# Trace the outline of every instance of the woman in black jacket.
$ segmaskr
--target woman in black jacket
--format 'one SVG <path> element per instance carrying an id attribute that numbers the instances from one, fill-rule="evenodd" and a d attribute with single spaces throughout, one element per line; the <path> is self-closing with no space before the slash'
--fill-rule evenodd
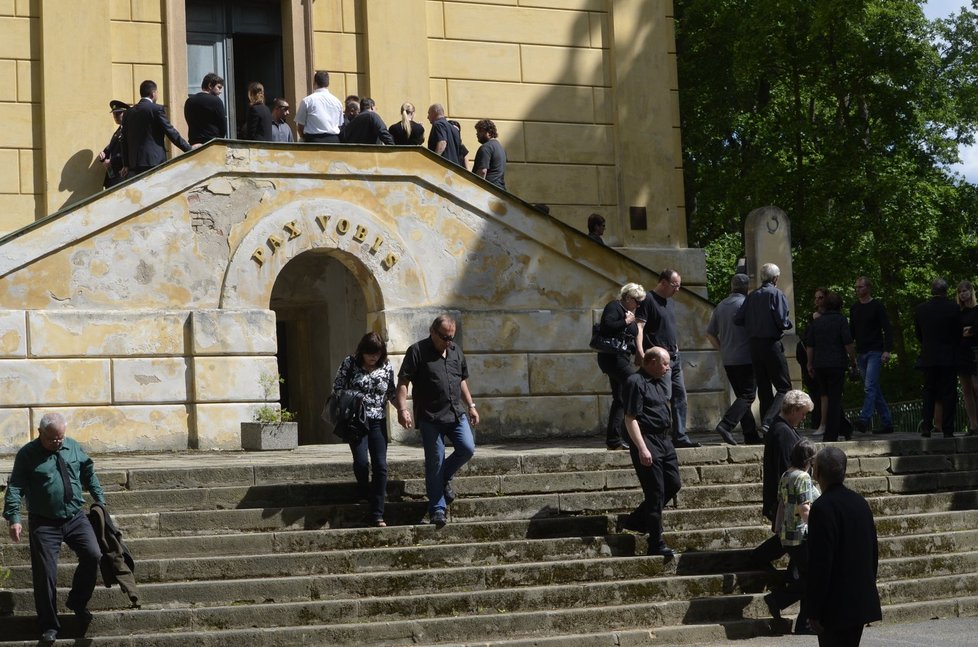
<path id="1" fill-rule="evenodd" d="M 818 386 L 819 393 L 826 397 L 826 408 L 822 413 L 823 422 L 825 427 L 824 441 L 829 442 L 836 441 L 841 431 L 848 441 L 851 437 L 851 428 L 843 422 L 842 398 L 847 367 L 856 368 L 856 360 L 853 340 L 848 320 L 841 314 L 842 300 L 838 294 L 830 292 L 824 297 L 824 313 L 809 324 L 806 334 L 807 369 L 810 377 L 814 378 Z"/>
<path id="2" fill-rule="evenodd" d="M 245 140 L 264 141 L 273 141 L 273 118 L 270 110 L 265 104 L 265 96 L 263 84 L 253 81 L 248 87 L 249 107 L 247 112 L 244 136 Z"/>
<path id="3" fill-rule="evenodd" d="M 627 283 L 620 289 L 619 297 L 606 305 L 602 314 L 599 331 L 602 337 L 623 339 L 625 343 L 622 351 L 615 353 L 598 352 L 597 365 L 608 377 L 612 395 L 612 401 L 606 431 L 606 442 L 608 450 L 619 450 L 628 449 L 627 436 L 624 426 L 624 411 L 621 396 L 622 387 L 628 376 L 636 371 L 632 358 L 637 327 L 635 321 L 635 311 L 641 301 L 645 298 L 646 292 L 642 286 L 634 283 Z"/>

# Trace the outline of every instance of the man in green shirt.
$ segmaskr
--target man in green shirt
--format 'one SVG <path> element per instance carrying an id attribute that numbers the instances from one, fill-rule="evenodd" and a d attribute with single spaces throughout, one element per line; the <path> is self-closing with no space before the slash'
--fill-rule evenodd
<path id="1" fill-rule="evenodd" d="M 92 528 L 83 509 L 85 502 L 82 490 L 86 488 L 97 502 L 105 503 L 104 493 L 95 472 L 93 462 L 77 442 L 65 436 L 66 422 L 62 414 L 50 413 L 40 418 L 38 438 L 24 445 L 17 453 L 7 487 L 3 513 L 9 524 L 9 535 L 14 542 L 20 542 L 22 531 L 20 511 L 22 497 L 27 501 L 34 596 L 43 643 L 54 643 L 60 628 L 57 613 L 57 567 L 61 543 L 65 543 L 74 550 L 79 560 L 65 605 L 86 625 L 93 617 L 86 607 L 94 591 L 101 552 Z"/>

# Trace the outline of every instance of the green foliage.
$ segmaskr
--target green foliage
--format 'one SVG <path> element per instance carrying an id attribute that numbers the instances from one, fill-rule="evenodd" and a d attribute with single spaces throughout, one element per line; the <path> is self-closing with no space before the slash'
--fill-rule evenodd
<path id="1" fill-rule="evenodd" d="M 675 0 L 686 199 L 691 244 L 706 248 L 711 297 L 726 293 L 723 284 L 732 271 L 745 216 L 754 208 L 777 204 L 791 217 L 794 278 L 799 320 L 808 312 L 810 295 L 819 284 L 839 291 L 849 306 L 855 277 L 867 274 L 887 307 L 896 329 L 897 370 L 883 373 L 892 397 L 916 397 L 920 378 L 912 369 L 917 350 L 912 325 L 913 307 L 928 297 L 930 280 L 939 275 L 952 282 L 977 275 L 978 191 L 946 168 L 957 160 L 958 144 L 973 142 L 978 117 L 978 15 L 967 10 L 945 22 L 929 23 L 915 0 L 837 0 Z"/>
<path id="2" fill-rule="evenodd" d="M 264 405 L 255 410 L 255 422 L 266 424 L 277 424 L 287 422 L 292 422 L 296 420 L 297 413 L 283 408 L 276 408 L 268 405 Z M 284 378 L 276 374 L 262 373 L 259 377 L 259 383 L 263 390 L 265 400 L 268 401 L 276 397 L 279 384 L 284 384 Z"/>

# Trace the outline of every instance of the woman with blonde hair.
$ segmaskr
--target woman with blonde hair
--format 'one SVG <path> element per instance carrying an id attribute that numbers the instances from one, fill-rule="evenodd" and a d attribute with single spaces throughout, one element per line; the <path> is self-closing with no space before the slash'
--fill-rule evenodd
<path id="1" fill-rule="evenodd" d="M 273 141 L 273 118 L 270 110 L 265 104 L 265 94 L 263 84 L 256 82 L 251 82 L 248 88 L 249 106 L 247 112 L 244 139 L 258 141 Z"/>
<path id="2" fill-rule="evenodd" d="M 978 435 L 978 362 L 976 362 L 976 352 L 978 352 L 978 306 L 973 285 L 970 281 L 962 280 L 957 287 L 957 302 L 960 308 L 960 323 L 962 334 L 960 360 L 958 366 L 958 372 L 963 394 L 965 408 L 968 420 L 968 435 Z"/>
<path id="3" fill-rule="evenodd" d="M 423 126 L 413 120 L 415 112 L 415 108 L 413 104 L 406 102 L 401 105 L 400 113 L 401 117 L 400 121 L 391 125 L 388 129 L 394 140 L 394 145 L 413 145 L 418 146 L 424 144 L 424 136 L 425 130 Z"/>
<path id="4" fill-rule="evenodd" d="M 623 342 L 618 352 L 598 352 L 597 361 L 600 370 L 608 376 L 612 397 L 606 431 L 606 445 L 609 450 L 623 450 L 629 447 L 626 439 L 628 435 L 624 425 L 624 410 L 622 398 L 622 388 L 629 375 L 636 371 L 632 358 L 635 348 L 635 338 L 637 331 L 635 312 L 640 302 L 645 298 L 646 292 L 642 286 L 634 283 L 626 283 L 619 291 L 618 298 L 611 301 L 604 307 L 599 326 L 601 337 L 619 339 Z"/>

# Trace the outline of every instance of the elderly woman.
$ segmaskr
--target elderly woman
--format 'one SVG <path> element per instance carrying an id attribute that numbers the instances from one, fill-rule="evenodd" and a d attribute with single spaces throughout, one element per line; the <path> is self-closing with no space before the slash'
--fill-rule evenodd
<path id="1" fill-rule="evenodd" d="M 776 416 L 764 438 L 762 502 L 762 513 L 773 525 L 776 519 L 778 506 L 778 484 L 781 476 L 790 466 L 791 449 L 802 439 L 795 429 L 813 409 L 813 402 L 810 396 L 803 391 L 795 389 L 787 392 L 781 406 L 780 414 Z M 779 534 L 775 534 L 752 551 L 752 560 L 757 566 L 769 567 L 771 562 L 785 555 L 785 550 L 781 543 Z"/>
<path id="2" fill-rule="evenodd" d="M 806 608 L 803 598 L 809 566 L 807 537 L 809 511 L 813 503 L 821 494 L 810 473 L 816 452 L 815 445 L 807 439 L 801 439 L 791 450 L 789 467 L 780 478 L 778 489 L 779 510 L 775 529 L 783 546 L 789 555 L 789 561 L 783 588 L 770 592 L 764 599 L 773 617 L 780 618 L 780 611 L 802 599 L 802 606 L 795 623 L 795 634 L 808 633 Z"/>
<path id="3" fill-rule="evenodd" d="M 968 435 L 978 435 L 978 365 L 976 365 L 976 347 L 978 347 L 978 304 L 975 296 L 973 283 L 964 279 L 957 285 L 957 302 L 960 308 L 960 324 L 962 331 L 961 356 L 958 365 L 958 372 L 961 385 L 968 422 Z"/>
<path id="4" fill-rule="evenodd" d="M 635 311 L 641 301 L 645 298 L 646 292 L 642 286 L 634 283 L 627 283 L 619 290 L 619 297 L 606 305 L 602 313 L 599 329 L 602 337 L 622 339 L 623 343 L 621 352 L 613 353 L 598 352 L 597 362 L 600 370 L 608 376 L 612 395 L 612 401 L 606 431 L 606 442 L 608 450 L 621 450 L 628 449 L 627 436 L 624 426 L 624 412 L 621 394 L 624 383 L 629 376 L 636 371 L 632 358 L 637 327 L 635 320 Z"/>
<path id="5" fill-rule="evenodd" d="M 842 300 L 838 294 L 830 292 L 824 297 L 824 313 L 808 325 L 805 342 L 808 362 L 807 369 L 809 376 L 815 380 L 818 386 L 818 390 L 826 399 L 826 407 L 823 411 L 824 440 L 828 442 L 836 441 L 841 431 L 847 440 L 851 438 L 851 428 L 844 425 L 842 405 L 843 391 L 847 366 L 856 368 L 856 359 L 853 340 L 848 320 L 841 314 Z"/>

